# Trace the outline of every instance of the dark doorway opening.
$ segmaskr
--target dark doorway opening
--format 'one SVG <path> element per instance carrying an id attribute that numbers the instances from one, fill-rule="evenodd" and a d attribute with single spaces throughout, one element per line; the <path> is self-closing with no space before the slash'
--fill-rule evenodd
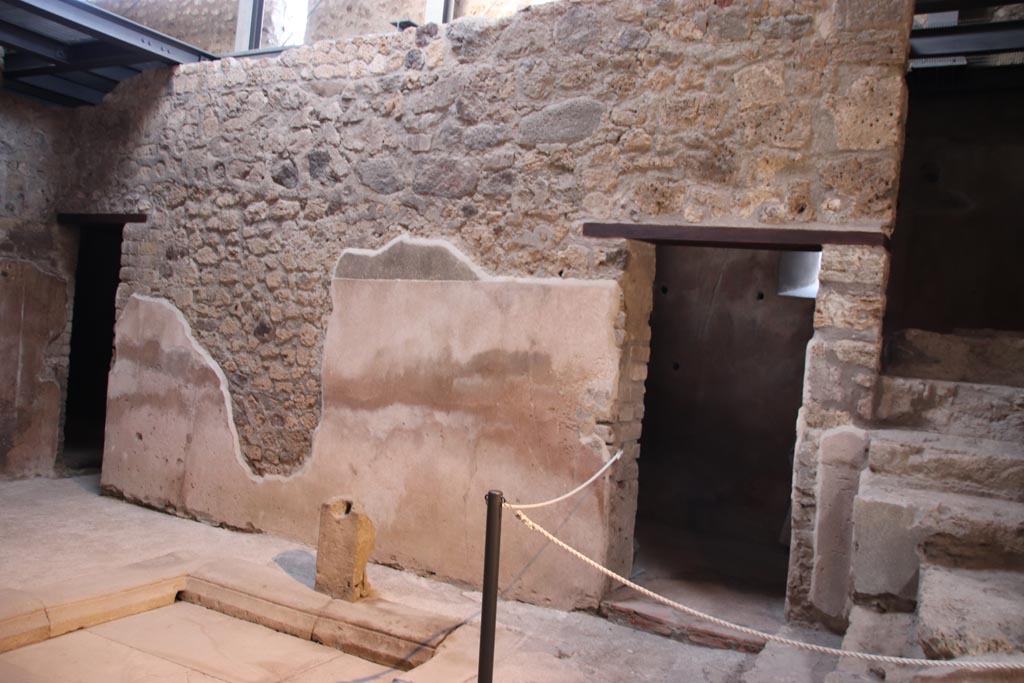
<path id="1" fill-rule="evenodd" d="M 788 523 L 797 414 L 801 403 L 806 346 L 813 333 L 814 299 L 778 295 L 781 250 L 662 245 L 657 245 L 651 347 L 640 458 L 634 580 L 661 594 L 746 624 L 776 630 L 783 620 L 788 560 Z M 645 606 L 634 592 L 620 589 L 609 596 L 603 611 L 635 623 L 654 622 L 656 629 L 684 640 L 710 642 L 721 636 L 723 647 L 756 648 L 731 635 L 707 632 L 707 626 L 653 604 Z"/>
<path id="2" fill-rule="evenodd" d="M 915 71 L 908 81 L 910 98 L 886 307 L 884 369 L 885 374 L 934 380 L 1017 386 L 1024 386 L 1024 270 L 1019 266 L 1024 256 L 1020 202 L 1024 173 L 1024 90 L 1021 86 L 1024 67 L 993 67 L 962 70 L 960 80 L 926 78 L 928 70 Z"/>
<path id="3" fill-rule="evenodd" d="M 108 375 L 112 358 L 115 315 L 115 300 L 119 279 L 123 223 L 82 225 L 80 235 L 75 285 L 68 385 L 65 415 L 63 461 L 67 468 L 74 470 L 99 468 L 102 460 Z"/>

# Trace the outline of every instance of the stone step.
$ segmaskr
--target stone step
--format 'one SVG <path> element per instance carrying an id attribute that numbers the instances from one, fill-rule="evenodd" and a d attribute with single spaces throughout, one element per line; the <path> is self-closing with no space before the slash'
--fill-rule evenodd
<path id="1" fill-rule="evenodd" d="M 881 612 L 860 606 L 854 606 L 850 613 L 849 624 L 841 645 L 844 650 L 899 657 L 923 658 L 924 654 L 917 642 L 915 614 L 903 612 Z M 857 683 L 884 680 L 888 683 L 906 683 L 915 672 L 905 666 L 875 663 L 851 658 L 841 658 L 834 673 L 825 678 L 825 683 Z"/>
<path id="2" fill-rule="evenodd" d="M 967 331 L 954 334 L 941 334 L 924 330 L 911 329 L 898 332 L 888 339 L 888 361 L 885 374 L 898 376 L 972 383 L 995 384 L 1024 387 L 1024 335 L 1018 333 L 987 330 Z"/>
<path id="3" fill-rule="evenodd" d="M 738 633 L 730 629 L 688 615 L 656 602 L 622 585 L 609 594 L 600 606 L 599 613 L 613 622 L 680 641 L 711 648 L 735 650 L 750 653 L 759 653 L 765 646 L 764 639 Z M 644 587 L 672 600 L 730 621 L 768 633 L 777 633 L 784 625 L 784 600 L 782 596 L 759 589 L 726 582 L 677 578 L 654 578 L 640 581 Z"/>
<path id="4" fill-rule="evenodd" d="M 875 412 L 876 421 L 880 427 L 927 431 L 954 436 L 971 437 L 1018 443 L 1024 442 L 1024 388 L 900 377 L 884 375 L 880 378 L 879 397 Z"/>
<path id="5" fill-rule="evenodd" d="M 918 633 L 921 646 L 929 657 L 948 658 L 1006 653 L 1024 653 L 1024 571 L 1006 570 L 952 568 L 923 563 L 918 598 Z"/>
<path id="6" fill-rule="evenodd" d="M 905 479 L 878 474 L 868 470 L 862 474 L 853 512 L 854 535 L 851 561 L 854 593 L 857 600 L 881 600 L 898 609 L 909 609 L 917 599 L 919 557 L 980 567 L 999 567 L 1024 556 L 1024 505 L 1014 501 L 915 488 Z"/>
<path id="7" fill-rule="evenodd" d="M 1024 502 L 1024 444 L 972 437 L 963 437 L 909 430 L 878 430 L 870 433 L 869 466 L 873 472 L 900 477 L 914 487 L 981 496 L 995 497 Z"/>
<path id="8" fill-rule="evenodd" d="M 836 668 L 838 657 L 821 654 L 771 642 L 769 642 L 757 657 L 753 667 L 741 677 L 741 683 L 817 683 Z M 804 642 L 831 647 L 840 647 L 841 638 L 830 632 L 788 625 L 779 630 L 779 635 Z"/>

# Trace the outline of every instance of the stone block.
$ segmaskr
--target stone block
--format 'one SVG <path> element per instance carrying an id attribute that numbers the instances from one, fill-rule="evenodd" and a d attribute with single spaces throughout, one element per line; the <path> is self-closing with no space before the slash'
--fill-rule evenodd
<path id="1" fill-rule="evenodd" d="M 222 558 L 206 563 L 189 572 L 184 589 L 179 595 L 179 599 L 307 640 L 311 638 L 315 622 L 331 598 L 314 591 L 273 567 L 259 565 L 231 558 Z"/>
<path id="2" fill-rule="evenodd" d="M 355 601 L 369 596 L 371 591 L 365 568 L 375 547 L 376 533 L 374 525 L 361 506 L 350 497 L 340 496 L 323 503 L 321 507 L 316 567 L 316 590 L 349 601 Z"/>
<path id="3" fill-rule="evenodd" d="M 417 164 L 413 184 L 413 191 L 418 194 L 453 199 L 469 196 L 473 194 L 479 181 L 479 172 L 474 164 L 453 157 L 425 159 Z"/>
<path id="4" fill-rule="evenodd" d="M 880 333 L 885 301 L 885 295 L 847 292 L 823 286 L 817 298 L 814 317 L 814 325 L 816 329 L 827 328 L 842 328 L 857 331 Z"/>
<path id="5" fill-rule="evenodd" d="M 893 27 L 905 29 L 913 13 L 913 2 L 908 0 L 836 0 L 834 7 L 836 28 L 845 31 L 858 31 Z"/>
<path id="6" fill-rule="evenodd" d="M 827 616 L 840 621 L 845 619 L 849 599 L 851 547 L 853 536 L 853 503 L 858 489 L 860 473 L 867 459 L 867 437 L 865 431 L 852 427 L 838 427 L 822 434 L 819 450 L 821 464 L 818 471 L 816 498 L 817 502 L 814 547 L 814 568 L 811 581 L 810 596 L 811 603 Z"/>
<path id="7" fill-rule="evenodd" d="M 28 593 L 10 589 L 0 589 L 0 654 L 20 647 L 45 640 L 49 637 L 50 627 L 44 604 L 36 597 Z"/>
<path id="8" fill-rule="evenodd" d="M 397 164 L 392 159 L 368 159 L 358 163 L 355 170 L 363 184 L 376 192 L 383 194 L 392 194 L 403 188 L 404 183 L 400 176 Z"/>
<path id="9" fill-rule="evenodd" d="M 923 650 L 932 658 L 948 658 L 1005 653 L 1021 653 L 1024 640 L 1024 571 L 949 568 L 926 564 L 922 570 L 918 607 L 918 633 Z"/>
<path id="10" fill-rule="evenodd" d="M 919 563 L 917 548 L 922 533 L 914 527 L 916 515 L 914 508 L 908 504 L 901 504 L 890 499 L 880 499 L 858 494 L 854 502 L 853 513 L 853 555 L 852 559 L 853 589 L 857 595 L 892 597 L 912 601 L 917 597 Z"/>
<path id="11" fill-rule="evenodd" d="M 904 80 L 901 72 L 881 75 L 865 74 L 854 81 L 844 95 L 829 98 L 828 103 L 834 122 L 836 144 L 839 150 L 871 150 L 896 149 L 901 135 L 901 118 L 906 93 Z"/>
<path id="12" fill-rule="evenodd" d="M 883 247 L 876 247 L 852 245 L 824 245 L 819 278 L 823 282 L 844 283 L 859 283 L 882 288 L 887 280 L 889 261 L 889 255 Z"/>
<path id="13" fill-rule="evenodd" d="M 733 78 L 740 109 L 744 109 L 782 102 L 786 96 L 784 73 L 784 68 L 781 62 L 766 62 L 748 66 L 736 72 Z"/>
<path id="14" fill-rule="evenodd" d="M 605 111 L 605 105 L 591 98 L 579 97 L 554 104 L 522 118 L 520 122 L 518 140 L 521 145 L 534 146 L 542 144 L 559 143 L 569 144 L 583 140 L 591 136 L 597 128 Z"/>

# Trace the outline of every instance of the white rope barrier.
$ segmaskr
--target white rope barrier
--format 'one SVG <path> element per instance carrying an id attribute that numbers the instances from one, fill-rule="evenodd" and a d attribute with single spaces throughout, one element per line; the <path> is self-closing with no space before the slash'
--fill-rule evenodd
<path id="1" fill-rule="evenodd" d="M 531 504 L 512 504 L 506 503 L 503 507 L 513 510 L 535 509 L 552 505 L 567 499 L 573 496 L 587 487 L 595 481 L 611 467 L 623 455 L 623 450 L 621 449 L 607 462 L 588 480 L 571 491 L 561 496 L 547 501 Z"/>
<path id="2" fill-rule="evenodd" d="M 879 655 L 835 648 L 808 643 L 764 632 L 722 619 L 666 598 L 610 570 L 559 539 L 529 518 L 522 510 L 543 507 L 560 502 L 576 494 L 591 484 L 622 456 L 621 449 L 593 476 L 575 489 L 564 495 L 546 502 L 527 505 L 515 505 L 505 502 L 504 507 L 514 511 L 516 518 L 529 529 L 540 534 L 553 544 L 604 575 L 659 603 L 689 615 L 755 638 L 821 654 L 849 658 L 876 663 L 918 667 L 965 669 L 980 671 L 1024 671 L 1024 662 L 1010 662 L 935 660 Z"/>

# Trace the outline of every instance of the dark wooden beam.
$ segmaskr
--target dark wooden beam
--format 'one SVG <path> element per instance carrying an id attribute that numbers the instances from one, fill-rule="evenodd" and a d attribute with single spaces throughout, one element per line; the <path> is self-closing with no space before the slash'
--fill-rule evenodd
<path id="1" fill-rule="evenodd" d="M 819 250 L 825 244 L 879 246 L 889 249 L 889 240 L 881 231 L 865 230 L 845 230 L 814 228 L 739 227 L 693 224 L 669 225 L 651 224 L 601 223 L 589 222 L 583 224 L 583 235 L 588 237 L 630 239 L 660 244 L 758 249 L 789 250 Z"/>
<path id="2" fill-rule="evenodd" d="M 95 225 L 122 225 L 128 223 L 145 223 L 148 219 L 148 215 L 144 213 L 122 214 L 84 213 L 57 213 L 57 219 L 58 223 L 64 225 L 76 225 L 80 226 Z"/>

